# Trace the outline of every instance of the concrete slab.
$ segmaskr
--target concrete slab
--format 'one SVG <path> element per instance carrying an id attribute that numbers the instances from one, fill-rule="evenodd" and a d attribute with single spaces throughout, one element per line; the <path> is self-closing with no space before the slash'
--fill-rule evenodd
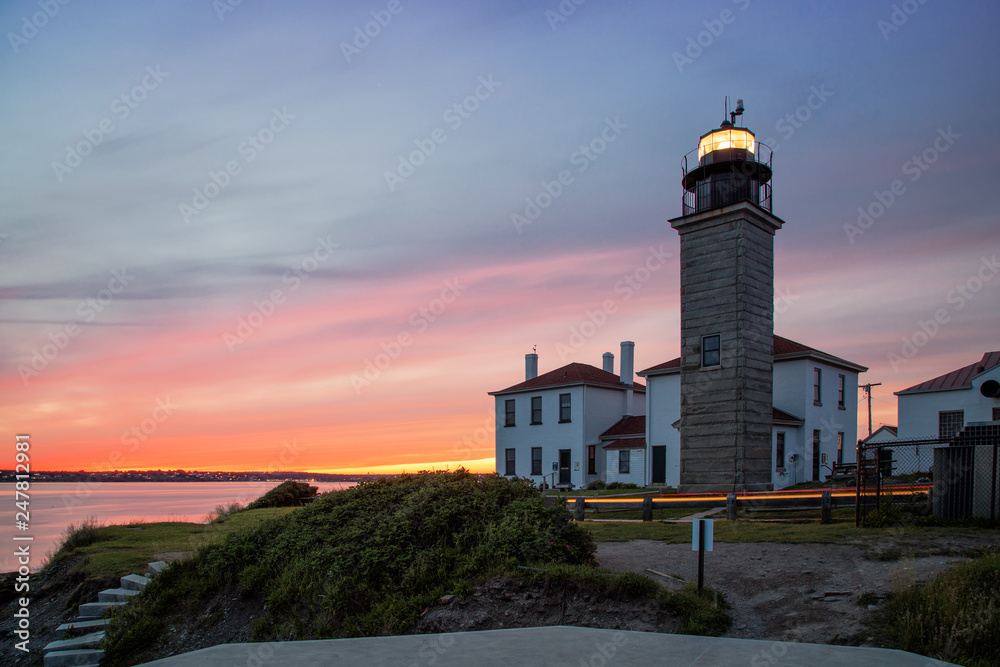
<path id="1" fill-rule="evenodd" d="M 101 650 L 84 649 L 79 650 L 53 651 L 44 656 L 43 663 L 45 667 L 90 667 L 99 665 L 105 651 Z"/>
<path id="2" fill-rule="evenodd" d="M 109 622 L 110 624 L 110 619 L 101 618 L 83 621 L 75 621 L 61 624 L 57 628 L 56 633 L 57 637 L 64 638 L 72 631 L 77 633 L 82 632 L 92 632 L 104 629 Z"/>
<path id="3" fill-rule="evenodd" d="M 126 602 L 114 601 L 112 602 L 101 602 L 85 603 L 80 605 L 78 613 L 80 618 L 97 618 L 102 617 L 108 613 L 111 608 L 122 605 L 127 604 Z"/>
<path id="4" fill-rule="evenodd" d="M 165 561 L 159 560 L 161 561 L 157 561 L 149 563 L 147 567 L 148 571 L 151 575 L 155 575 L 163 571 L 168 567 L 168 563 Z"/>
<path id="5" fill-rule="evenodd" d="M 60 651 L 78 649 L 97 648 L 105 635 L 104 630 L 98 632 L 94 632 L 84 635 L 67 639 L 58 640 L 51 642 L 43 648 L 43 653 L 47 653 L 51 651 Z"/>
<path id="6" fill-rule="evenodd" d="M 131 597 L 139 594 L 139 591 L 125 588 L 118 588 L 114 589 L 108 589 L 98 592 L 98 602 L 126 601 Z"/>
<path id="7" fill-rule="evenodd" d="M 756 664 L 781 665 L 808 665 L 812 667 L 854 667 L 858 665 L 877 665 L 889 667 L 925 667 L 949 664 L 911 653 L 885 649 L 651 633 L 561 626 L 452 633 L 312 641 L 230 644 L 200 650 L 143 664 L 159 667 L 183 667 L 194 664 L 204 667 L 230 667 L 234 664 L 284 664 L 330 666 L 367 664 L 385 666 L 433 665 L 440 667 L 472 665 L 506 667 L 510 665 L 548 667 L 555 665 L 587 666 L 612 665 L 735 665 Z"/>
<path id="8" fill-rule="evenodd" d="M 120 584 L 122 588 L 140 591 L 151 581 L 151 579 L 142 575 L 132 574 L 131 575 L 127 575 L 120 578 Z"/>

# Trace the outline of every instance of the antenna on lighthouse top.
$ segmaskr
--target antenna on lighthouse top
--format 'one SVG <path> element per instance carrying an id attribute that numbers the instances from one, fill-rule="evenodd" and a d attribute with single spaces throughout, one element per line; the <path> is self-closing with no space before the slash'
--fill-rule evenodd
<path id="1" fill-rule="evenodd" d="M 742 116 L 744 112 L 744 104 L 742 99 L 738 99 L 735 110 L 729 113 L 732 125 L 736 126 L 736 116 Z"/>

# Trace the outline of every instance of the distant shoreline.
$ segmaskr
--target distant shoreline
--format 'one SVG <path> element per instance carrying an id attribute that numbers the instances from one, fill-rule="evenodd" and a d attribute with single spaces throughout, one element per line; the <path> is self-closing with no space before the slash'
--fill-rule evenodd
<path id="1" fill-rule="evenodd" d="M 331 473 L 319 473 L 299 472 L 291 473 L 239 472 L 127 471 L 93 472 L 40 471 L 31 473 L 30 478 L 31 483 L 80 483 L 149 482 L 153 483 L 176 482 L 203 482 L 207 483 L 220 482 L 273 482 L 278 483 L 291 480 L 309 482 L 354 482 L 381 477 L 394 477 L 398 475 L 351 475 Z M 19 481 L 13 471 L 0 470 L 0 484 Z M 20 473 L 22 481 L 25 476 Z"/>

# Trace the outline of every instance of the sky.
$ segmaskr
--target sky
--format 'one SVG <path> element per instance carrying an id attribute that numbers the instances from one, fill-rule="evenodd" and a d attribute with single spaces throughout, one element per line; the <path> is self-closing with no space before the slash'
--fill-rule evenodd
<path id="1" fill-rule="evenodd" d="M 7 435 L 30 433 L 34 469 L 253 469 L 367 472 L 453 467 L 493 470 L 493 399 L 486 394 L 524 380 L 524 354 L 538 348 L 540 373 L 574 361 L 600 366 L 602 353 L 632 339 L 637 371 L 679 356 L 679 242 L 667 220 L 681 215 L 681 158 L 724 119 L 726 96 L 746 102 L 743 121 L 773 152 L 773 213 L 787 223 L 775 236 L 776 333 L 871 368 L 860 380 L 874 383 L 873 424 L 896 424 L 896 391 L 973 362 L 1000 345 L 996 176 L 1000 5 L 984 1 L 826 2 L 739 0 L 700 2 L 493 1 L 238 2 L 232 0 L 131 3 L 14 0 L 0 6 L 0 147 L 0 424 Z M 858 433 L 868 432 L 863 402 Z"/>

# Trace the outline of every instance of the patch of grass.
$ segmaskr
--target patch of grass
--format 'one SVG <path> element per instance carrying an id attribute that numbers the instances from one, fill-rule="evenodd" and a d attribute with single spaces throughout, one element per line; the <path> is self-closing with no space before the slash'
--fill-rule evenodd
<path id="1" fill-rule="evenodd" d="M 876 623 L 881 634 L 898 648 L 946 661 L 975 667 L 1000 664 L 1000 599 L 997 594 L 1000 589 L 1000 550 L 992 549 L 976 559 L 960 564 L 930 581 L 891 594 Z"/>
<path id="2" fill-rule="evenodd" d="M 89 520 L 80 529 L 73 529 L 69 536 L 52 556 L 39 576 L 44 576 L 45 570 L 58 563 L 72 563 L 70 573 L 87 581 L 103 581 L 129 574 L 144 572 L 156 553 L 193 551 L 222 539 L 231 531 L 288 513 L 292 508 L 258 510 L 231 515 L 227 522 L 210 524 L 171 522 L 100 526 Z"/>
<path id="3" fill-rule="evenodd" d="M 545 495 L 555 497 L 569 499 L 574 499 L 578 497 L 592 498 L 595 496 L 625 496 L 638 498 L 649 496 L 656 498 L 662 495 L 674 494 L 677 490 L 670 488 L 665 488 L 661 490 L 660 488 L 652 489 L 648 488 L 642 489 L 615 489 L 601 488 L 596 490 L 578 489 L 563 491 L 550 489 L 545 491 Z"/>
<path id="4" fill-rule="evenodd" d="M 444 594 L 463 590 L 486 573 L 509 570 L 520 564 L 574 564 L 592 567 L 594 545 L 587 532 L 576 525 L 564 505 L 546 506 L 541 495 L 528 481 L 492 475 L 481 476 L 461 471 L 453 473 L 431 473 L 363 481 L 355 487 L 323 496 L 286 516 L 231 529 L 223 540 L 208 545 L 191 560 L 172 566 L 153 588 L 147 588 L 108 629 L 106 664 L 128 664 L 138 646 L 151 644 L 149 632 L 159 632 L 157 622 L 224 591 L 234 591 L 266 601 L 266 613 L 252 623 L 254 639 L 300 639 L 398 634 L 412 628 L 423 610 Z M 223 526 L 250 512 L 241 512 Z"/>
<path id="5" fill-rule="evenodd" d="M 57 548 L 57 552 L 62 549 L 69 551 L 86 547 L 96 543 L 110 538 L 101 529 L 105 524 L 97 522 L 95 518 L 89 516 L 79 527 L 72 524 L 64 530 L 62 542 Z"/>
<path id="6" fill-rule="evenodd" d="M 507 576 L 520 576 L 533 583 L 543 582 L 563 586 L 574 584 L 588 590 L 599 591 L 614 598 L 630 600 L 655 599 L 661 608 L 678 616 L 682 623 L 679 633 L 712 636 L 720 635 L 731 625 L 731 619 L 726 612 L 729 608 L 723 593 L 705 587 L 700 595 L 695 584 L 688 585 L 679 591 L 670 591 L 648 577 L 632 572 L 617 572 L 571 565 L 547 565 L 527 572 L 521 570 L 515 573 L 507 573 Z"/>
<path id="7" fill-rule="evenodd" d="M 714 524 L 714 541 L 719 542 L 770 542 L 790 544 L 808 543 L 856 544 L 889 536 L 893 538 L 912 538 L 918 541 L 941 537 L 975 536 L 982 533 L 967 527 L 918 527 L 914 526 L 871 529 L 856 529 L 851 522 L 825 524 L 815 523 L 783 523 L 757 522 L 740 520 L 732 522 L 722 520 Z M 617 542 L 633 540 L 654 540 L 669 543 L 691 542 L 692 527 L 688 524 L 674 524 L 658 522 L 608 523 L 587 521 L 583 523 L 596 542 Z"/>

